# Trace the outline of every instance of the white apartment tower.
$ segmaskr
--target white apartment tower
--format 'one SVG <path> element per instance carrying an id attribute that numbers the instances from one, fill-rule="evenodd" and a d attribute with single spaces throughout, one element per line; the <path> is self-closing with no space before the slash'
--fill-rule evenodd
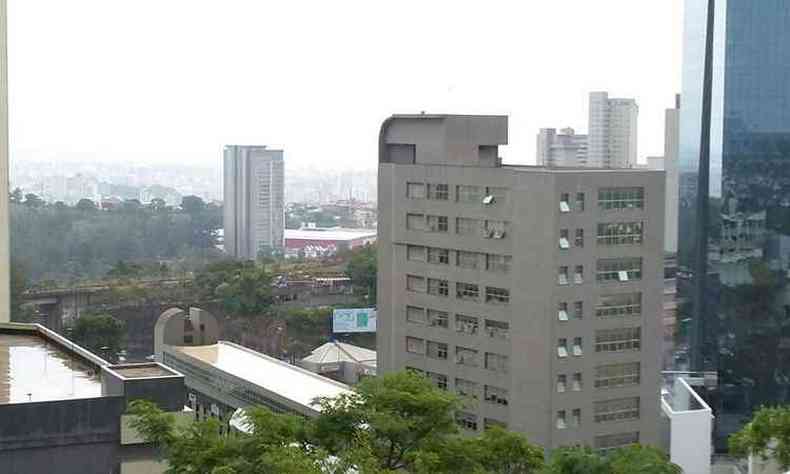
<path id="1" fill-rule="evenodd" d="M 591 92 L 589 103 L 588 158 L 587 166 L 607 168 L 631 168 L 637 165 L 637 129 L 638 107 L 634 99 L 618 98 L 609 98 L 608 92 Z"/>
<path id="2" fill-rule="evenodd" d="M 563 128 L 558 134 L 555 128 L 546 128 L 540 129 L 537 139 L 537 164 L 540 166 L 553 167 L 582 167 L 587 165 L 587 135 L 582 135 L 576 134 L 574 128 Z"/>
<path id="3" fill-rule="evenodd" d="M 506 116 L 396 115 L 383 122 L 379 138 L 378 307 L 378 373 L 409 369 L 424 373 L 440 388 L 465 396 L 468 403 L 456 416 L 464 431 L 475 434 L 492 425 L 503 425 L 548 448 L 579 444 L 605 449 L 636 443 L 655 444 L 659 441 L 659 387 L 661 319 L 663 300 L 664 172 L 636 169 L 551 168 L 502 165 L 497 148 L 509 141 Z"/>
<path id="4" fill-rule="evenodd" d="M 245 259 L 256 259 L 261 251 L 272 250 L 281 250 L 284 246 L 284 163 L 282 150 L 269 149 L 264 146 L 247 146 L 231 145 L 224 148 L 224 201 L 223 206 L 224 244 L 225 252 L 236 258 Z"/>

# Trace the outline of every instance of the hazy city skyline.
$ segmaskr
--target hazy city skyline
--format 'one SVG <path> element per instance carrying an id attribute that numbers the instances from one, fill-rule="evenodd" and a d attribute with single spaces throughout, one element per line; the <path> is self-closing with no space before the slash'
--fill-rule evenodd
<path id="1" fill-rule="evenodd" d="M 607 89 L 614 97 L 634 97 L 639 105 L 639 159 L 663 151 L 663 113 L 680 89 L 682 2 L 582 1 L 531 2 L 517 5 L 502 2 L 468 5 L 439 1 L 428 3 L 404 2 L 387 11 L 373 4 L 279 3 L 263 5 L 231 0 L 219 3 L 141 1 L 123 5 L 99 1 L 9 0 L 11 161 L 68 153 L 92 159 L 146 163 L 182 162 L 203 166 L 219 162 L 224 143 L 264 144 L 287 149 L 286 160 L 295 167 L 375 168 L 377 125 L 391 113 L 425 110 L 429 112 L 506 114 L 511 117 L 512 140 L 502 153 L 508 163 L 534 163 L 534 137 L 540 127 L 571 127 L 586 134 L 588 92 Z"/>

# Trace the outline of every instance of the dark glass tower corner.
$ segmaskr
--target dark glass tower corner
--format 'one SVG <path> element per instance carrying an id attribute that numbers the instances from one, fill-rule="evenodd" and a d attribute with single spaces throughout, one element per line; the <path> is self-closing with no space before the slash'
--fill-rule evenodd
<path id="1" fill-rule="evenodd" d="M 681 368 L 718 371 L 718 386 L 706 394 L 716 414 L 716 448 L 726 449 L 726 437 L 749 419 L 753 410 L 761 405 L 790 403 L 790 170 L 790 0 L 717 0 L 715 13 L 710 164 L 700 167 L 700 141 L 707 0 L 686 0 L 682 100 L 680 125 L 679 296 L 679 320 L 685 320 L 692 336 L 698 330 L 699 337 L 688 337 L 689 362 L 680 361 Z M 702 213 L 698 202 L 707 206 Z"/>

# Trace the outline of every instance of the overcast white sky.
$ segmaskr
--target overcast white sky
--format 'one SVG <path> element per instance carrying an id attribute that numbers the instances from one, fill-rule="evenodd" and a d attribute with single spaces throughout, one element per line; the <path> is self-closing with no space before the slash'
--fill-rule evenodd
<path id="1" fill-rule="evenodd" d="M 635 97 L 639 105 L 639 156 L 660 155 L 663 151 L 663 112 L 680 88 L 682 0 L 453 0 L 346 1 L 342 0 L 9 0 L 9 71 L 12 159 L 48 158 L 56 156 L 216 165 L 223 143 L 264 144 L 284 147 L 289 167 L 375 168 L 379 123 L 389 114 L 413 112 L 509 114 L 511 144 L 500 153 L 510 163 L 532 163 L 537 128 L 571 126 L 586 133 L 588 91 L 609 90 L 614 96 Z"/>

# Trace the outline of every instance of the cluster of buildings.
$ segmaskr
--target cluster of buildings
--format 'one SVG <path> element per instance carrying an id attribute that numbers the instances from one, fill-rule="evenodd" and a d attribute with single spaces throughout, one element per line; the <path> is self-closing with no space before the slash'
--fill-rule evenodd
<path id="1" fill-rule="evenodd" d="M 790 3 L 771 1 L 728 0 L 709 15 L 703 1 L 686 2 L 682 99 L 666 112 L 665 155 L 637 163 L 637 104 L 631 99 L 617 99 L 600 92 L 591 94 L 588 135 L 543 128 L 538 135 L 538 167 L 503 164 L 498 148 L 508 142 L 507 116 L 393 115 L 382 124 L 378 152 L 378 321 L 376 354 L 333 342 L 316 350 L 295 366 L 219 339 L 216 320 L 197 309 L 165 311 L 156 326 L 156 363 L 112 365 L 41 326 L 9 324 L 7 303 L 0 308 L 0 465 L 28 473 L 57 462 L 64 472 L 110 471 L 150 463 L 151 449 L 130 431 L 122 406 L 131 399 L 148 398 L 172 413 L 221 417 L 243 429 L 244 408 L 259 404 L 277 411 L 316 416 L 312 398 L 346 393 L 358 378 L 400 370 L 421 372 L 439 388 L 457 393 L 470 401 L 455 415 L 464 432 L 473 434 L 495 425 L 518 431 L 547 448 L 583 444 L 603 451 L 636 443 L 663 446 L 687 473 L 739 472 L 735 466 L 711 466 L 711 452 L 725 450 L 727 436 L 740 428 L 758 405 L 790 403 L 790 200 L 790 109 L 785 105 L 790 95 Z M 284 152 L 256 146 L 227 146 L 224 153 L 225 250 L 238 258 L 256 258 L 262 251 L 287 249 L 289 236 L 284 227 Z M 372 236 L 352 236 L 335 229 L 305 229 L 291 235 L 295 249 L 364 245 Z M 8 302 L 8 225 L 0 222 L 0 301 Z M 0 126 L 0 151 L 7 154 L 7 125 Z M 7 219 L 7 193 L 0 193 L 0 217 Z M 5 99 L 5 69 L 0 78 Z M 7 177 L 6 156 L 0 174 Z M 4 99 L 0 115 L 6 121 Z"/>

